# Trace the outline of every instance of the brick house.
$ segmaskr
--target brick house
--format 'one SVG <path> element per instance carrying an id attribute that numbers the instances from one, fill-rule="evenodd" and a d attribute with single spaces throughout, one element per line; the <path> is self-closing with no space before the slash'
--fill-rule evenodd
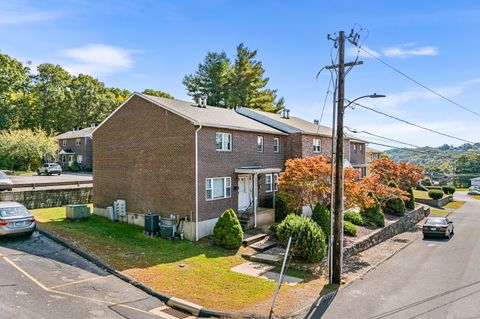
<path id="1" fill-rule="evenodd" d="M 78 130 L 69 131 L 55 136 L 55 138 L 58 142 L 59 148 L 58 157 L 58 161 L 63 168 L 66 169 L 70 167 L 76 163 L 82 169 L 92 169 L 92 133 L 96 126 L 93 125 L 90 127 Z"/>
<path id="2" fill-rule="evenodd" d="M 321 155 L 328 157 L 332 155 L 332 129 L 328 127 L 320 125 L 317 121 L 310 122 L 300 118 L 291 116 L 288 110 L 284 110 L 281 114 L 277 113 L 272 113 L 246 108 L 240 108 L 237 112 L 259 122 L 288 134 L 287 145 L 286 158 L 294 158 Z M 365 157 L 366 145 L 365 141 L 345 135 L 344 146 L 344 157 L 346 161 L 346 166 L 350 166 L 358 169 L 361 177 L 366 176 L 366 159 Z"/>
<path id="3" fill-rule="evenodd" d="M 135 93 L 98 126 L 93 133 L 93 149 L 95 156 L 93 160 L 94 192 L 94 214 L 108 216 L 107 208 L 117 199 L 126 200 L 127 212 L 126 221 L 143 226 L 145 213 L 151 211 L 159 212 L 163 217 L 175 214 L 184 219 L 182 223 L 185 239 L 196 240 L 212 233 L 214 225 L 223 211 L 231 207 L 239 213 L 249 213 L 253 220 L 253 226 L 265 225 L 274 221 L 274 209 L 260 207 L 262 197 L 275 195 L 275 180 L 285 164 L 288 134 L 242 115 L 233 110 Z"/>
<path id="4" fill-rule="evenodd" d="M 370 169 L 370 165 L 373 160 L 380 159 L 381 155 L 384 152 L 371 148 L 372 147 L 367 147 L 366 152 L 366 157 L 367 171 L 367 175 L 370 175 L 371 173 Z"/>

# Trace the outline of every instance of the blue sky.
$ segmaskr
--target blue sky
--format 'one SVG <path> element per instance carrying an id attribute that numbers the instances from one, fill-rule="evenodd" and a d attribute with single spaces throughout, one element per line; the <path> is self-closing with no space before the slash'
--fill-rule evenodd
<path id="1" fill-rule="evenodd" d="M 270 79 L 269 87 L 278 89 L 279 95 L 284 96 L 292 114 L 311 120 L 320 118 L 328 82 L 326 72 L 316 81 L 315 76 L 321 67 L 330 63 L 331 42 L 326 39 L 327 33 L 351 29 L 356 23 L 369 32 L 364 44 L 374 54 L 420 81 L 463 105 L 480 112 L 480 62 L 477 57 L 479 44 L 476 40 L 480 17 L 480 3 L 476 1 L 262 1 L 245 0 L 241 1 L 204 0 L 184 1 L 0 1 L 0 51 L 24 61 L 32 61 L 33 65 L 45 62 L 59 63 L 73 73 L 83 72 L 96 76 L 107 85 L 139 91 L 148 88 L 164 90 L 181 99 L 189 99 L 181 82 L 184 75 L 193 72 L 208 51 L 225 51 L 232 57 L 237 44 L 244 42 L 250 49 L 256 49 Z M 369 57 L 361 57 L 365 64 L 354 68 L 347 77 L 346 96 L 350 99 L 375 92 L 388 95 L 386 99 L 364 100 L 365 104 L 431 128 L 469 140 L 480 141 L 479 118 L 429 93 Z M 346 126 L 420 145 L 438 146 L 445 143 L 457 145 L 462 142 L 423 131 L 357 108 L 346 112 Z M 328 125 L 331 121 L 330 102 L 321 123 Z"/>

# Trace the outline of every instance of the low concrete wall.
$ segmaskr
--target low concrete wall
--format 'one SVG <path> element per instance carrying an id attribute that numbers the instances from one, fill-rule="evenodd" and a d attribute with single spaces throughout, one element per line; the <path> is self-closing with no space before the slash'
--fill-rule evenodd
<path id="1" fill-rule="evenodd" d="M 51 189 L 19 190 L 0 192 L 0 201 L 13 201 L 21 203 L 29 209 L 56 207 L 73 204 L 85 204 L 93 202 L 93 186 L 83 186 L 81 187 L 58 189 L 59 188 Z"/>
<path id="2" fill-rule="evenodd" d="M 430 199 L 415 198 L 415 201 L 419 203 L 425 204 L 430 206 L 441 207 L 445 206 L 447 204 L 454 199 L 452 195 L 448 195 L 438 200 Z"/>
<path id="3" fill-rule="evenodd" d="M 370 248 L 396 235 L 404 232 L 408 230 L 418 223 L 426 216 L 430 213 L 430 208 L 423 206 L 418 206 L 415 210 L 408 212 L 403 216 L 396 221 L 388 225 L 383 228 L 377 230 L 372 233 L 367 237 L 360 241 L 356 242 L 349 246 L 344 249 L 344 256 L 351 256 L 357 254 Z"/>

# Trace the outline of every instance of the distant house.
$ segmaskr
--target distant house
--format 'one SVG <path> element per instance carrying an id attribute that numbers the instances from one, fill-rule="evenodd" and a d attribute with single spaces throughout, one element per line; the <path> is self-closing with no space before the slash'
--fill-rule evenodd
<path id="1" fill-rule="evenodd" d="M 298 117 L 290 116 L 289 111 L 285 110 L 281 113 L 272 113 L 246 108 L 240 108 L 237 112 L 259 122 L 272 127 L 288 134 L 286 156 L 288 158 L 294 158 L 321 155 L 327 157 L 331 156 L 332 151 L 332 129 L 328 127 L 320 125 L 316 120 L 312 121 L 307 121 Z M 344 157 L 346 160 L 346 166 L 355 168 L 359 171 L 360 177 L 366 176 L 366 145 L 365 141 L 346 135 L 344 142 Z"/>
<path id="2" fill-rule="evenodd" d="M 94 214 L 108 216 L 107 208 L 117 199 L 125 199 L 127 214 L 126 221 L 143 226 L 145 213 L 151 211 L 158 212 L 163 216 L 177 215 L 181 218 L 185 238 L 195 240 L 212 233 L 215 224 L 221 214 L 228 208 L 233 208 L 237 213 L 252 216 L 254 227 L 274 222 L 274 209 L 262 206 L 262 198 L 274 195 L 276 190 L 275 182 L 279 172 L 284 169 L 288 134 L 244 116 L 230 109 L 207 106 L 204 102 L 200 104 L 135 93 L 96 128 L 93 134 L 93 172 L 95 185 L 94 200 Z"/>
<path id="3" fill-rule="evenodd" d="M 469 181 L 471 181 L 471 186 L 475 186 L 480 187 L 480 177 L 475 177 L 477 178 L 473 178 Z"/>
<path id="4" fill-rule="evenodd" d="M 92 169 L 92 133 L 96 126 L 93 125 L 90 127 L 78 130 L 69 131 L 55 136 L 55 138 L 58 142 L 59 148 L 58 157 L 58 161 L 63 168 L 66 169 L 76 164 L 81 169 Z"/>
<path id="5" fill-rule="evenodd" d="M 380 159 L 381 155 L 383 152 L 370 147 L 367 147 L 366 152 L 366 156 L 367 172 L 367 176 L 371 175 L 370 166 L 370 165 L 373 160 Z"/>

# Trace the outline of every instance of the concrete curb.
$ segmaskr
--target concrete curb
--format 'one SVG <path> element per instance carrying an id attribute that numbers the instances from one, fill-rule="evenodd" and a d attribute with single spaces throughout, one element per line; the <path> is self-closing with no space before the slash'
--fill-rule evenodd
<path id="1" fill-rule="evenodd" d="M 158 292 L 146 285 L 133 279 L 126 275 L 118 271 L 108 264 L 97 258 L 77 248 L 54 235 L 47 232 L 37 227 L 37 231 L 44 236 L 57 243 L 58 243 L 99 267 L 105 270 L 109 273 L 126 282 L 138 288 L 148 294 L 158 299 L 170 307 L 185 311 L 194 316 L 202 318 L 209 318 L 213 317 L 218 318 L 254 318 L 263 319 L 268 317 L 250 313 L 252 314 L 243 314 L 223 312 L 209 309 L 203 307 L 182 299 L 166 295 Z"/>

